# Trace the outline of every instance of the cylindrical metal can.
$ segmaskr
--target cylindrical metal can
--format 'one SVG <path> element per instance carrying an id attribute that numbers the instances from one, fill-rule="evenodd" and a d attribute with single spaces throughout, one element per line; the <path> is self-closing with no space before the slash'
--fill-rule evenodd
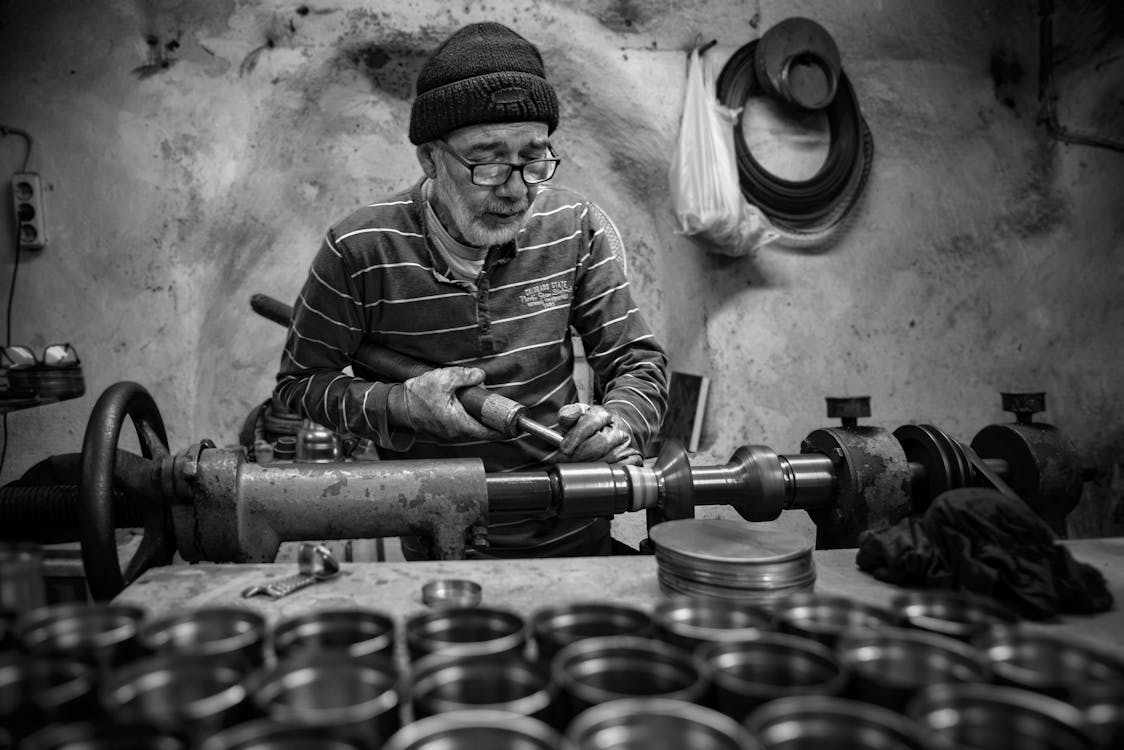
<path id="1" fill-rule="evenodd" d="M 164 652 L 135 661 L 116 670 L 101 684 L 100 699 L 104 710 L 115 722 L 148 726 L 167 734 L 184 738 L 194 745 L 218 731 L 251 718 L 253 714 L 246 687 L 248 672 L 219 660 L 201 659 L 189 652 Z"/>
<path id="2" fill-rule="evenodd" d="M 410 695 L 415 719 L 449 711 L 473 709 L 493 709 L 534 717 L 560 729 L 561 724 L 557 687 L 552 680 L 548 668 L 515 654 L 456 656 L 434 653 L 413 663 Z"/>
<path id="3" fill-rule="evenodd" d="M 405 623 L 405 636 L 409 656 L 413 660 L 438 652 L 456 655 L 502 654 L 507 653 L 525 655 L 527 643 L 527 627 L 524 618 L 515 612 L 495 608 L 476 607 L 472 608 L 452 608 L 423 612 L 410 616 Z"/>
<path id="4" fill-rule="evenodd" d="M 258 675 L 258 679 L 251 685 L 252 699 L 262 714 L 276 721 L 318 728 L 329 738 L 362 743 L 366 746 L 379 747 L 400 727 L 398 681 L 395 671 L 387 662 L 381 667 L 353 659 L 345 653 L 303 652 L 286 659 Z"/>
<path id="5" fill-rule="evenodd" d="M 817 641 L 785 634 L 765 632 L 753 640 L 730 643 L 716 643 L 700 648 L 699 656 L 711 669 L 715 707 L 740 722 L 753 710 L 766 702 L 782 697 L 804 695 L 841 695 L 848 686 L 848 674 L 838 661 L 833 651 Z"/>
<path id="6" fill-rule="evenodd" d="M 567 726 L 566 737 L 574 750 L 656 750 L 660 749 L 759 750 L 763 747 L 751 733 L 731 718 L 713 709 L 679 700 L 656 698 L 627 698 L 606 702 L 583 711 Z"/>
<path id="7" fill-rule="evenodd" d="M 575 642 L 559 651 L 552 663 L 552 675 L 562 692 L 564 712 L 568 720 L 591 706 L 620 698 L 637 697 L 661 697 L 694 702 L 705 700 L 710 686 L 710 674 L 705 662 L 682 648 L 658 640 L 628 636 L 604 636 Z"/>
<path id="8" fill-rule="evenodd" d="M 543 722 L 530 717 L 504 711 L 478 709 L 440 713 L 421 719 L 403 727 L 383 746 L 383 750 L 489 750 L 560 750 L 563 740 L 556 730 Z"/>
<path id="9" fill-rule="evenodd" d="M 839 748 L 878 748 L 898 750 L 931 750 L 920 725 L 897 712 L 866 702 L 831 696 L 801 696 L 780 698 L 762 705 L 747 717 L 744 724 L 769 750 L 835 750 Z"/>
<path id="10" fill-rule="evenodd" d="M 27 542 L 0 542 L 0 609 L 16 612 L 24 612 L 44 606 L 46 602 L 46 589 L 43 571 L 42 550 L 38 544 Z"/>
<path id="11" fill-rule="evenodd" d="M 265 658 L 267 627 L 265 618 L 256 611 L 239 607 L 204 607 L 195 610 L 172 614 L 147 622 L 138 633 L 138 639 L 143 647 L 151 653 L 183 652 L 192 654 L 199 658 L 228 662 L 237 668 L 262 666 Z"/>
<path id="12" fill-rule="evenodd" d="M 588 601 L 557 605 L 540 608 L 531 615 L 531 626 L 539 661 L 548 665 L 558 651 L 575 641 L 593 637 L 615 635 L 650 636 L 652 628 L 651 615 L 638 608 L 617 603 Z"/>
<path id="13" fill-rule="evenodd" d="M 310 612 L 284 619 L 274 627 L 271 636 L 272 650 L 279 660 L 302 651 L 341 651 L 358 660 L 366 660 L 372 657 L 376 662 L 388 661 L 393 662 L 395 654 L 395 624 L 393 618 L 387 614 L 369 609 L 327 609 Z"/>

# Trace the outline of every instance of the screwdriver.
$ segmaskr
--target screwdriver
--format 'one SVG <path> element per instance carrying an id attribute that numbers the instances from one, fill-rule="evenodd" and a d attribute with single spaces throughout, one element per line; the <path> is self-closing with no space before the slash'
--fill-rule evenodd
<path id="1" fill-rule="evenodd" d="M 557 431 L 525 415 L 528 407 L 476 384 L 457 390 L 457 398 L 471 416 L 487 426 L 509 437 L 516 437 L 524 431 L 555 447 L 560 446 L 564 436 Z M 402 354 L 364 343 L 355 354 L 355 359 L 375 371 L 401 382 L 434 369 L 425 363 Z M 251 298 L 251 306 L 254 311 L 270 320 L 286 326 L 290 324 L 293 310 L 290 306 L 264 294 L 254 294 Z"/>

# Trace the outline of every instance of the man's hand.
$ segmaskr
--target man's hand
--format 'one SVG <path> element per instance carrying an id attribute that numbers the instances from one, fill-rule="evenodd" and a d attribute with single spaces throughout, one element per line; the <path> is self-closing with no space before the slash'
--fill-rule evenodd
<path id="1" fill-rule="evenodd" d="M 558 414 L 559 426 L 566 431 L 560 449 L 568 462 L 597 462 L 602 461 L 615 464 L 642 465 L 643 459 L 639 452 L 631 444 L 631 435 L 615 425 L 612 413 L 602 406 L 574 403 L 562 407 Z"/>
<path id="2" fill-rule="evenodd" d="M 504 440 L 504 435 L 487 427 L 468 414 L 456 396 L 456 391 L 463 387 L 483 384 L 485 372 L 479 368 L 447 367 L 432 370 L 404 382 L 406 406 L 410 421 L 416 431 L 431 437 L 449 441 L 484 440 Z"/>

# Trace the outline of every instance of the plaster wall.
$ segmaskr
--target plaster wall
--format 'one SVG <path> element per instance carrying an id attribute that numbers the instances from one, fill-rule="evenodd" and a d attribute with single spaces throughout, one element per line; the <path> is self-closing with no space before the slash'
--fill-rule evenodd
<path id="1" fill-rule="evenodd" d="M 80 450 L 88 416 L 98 396 L 114 382 L 133 379 L 154 394 L 175 452 L 203 438 L 232 445 L 247 411 L 270 394 L 285 332 L 249 310 L 252 293 L 293 301 L 324 229 L 353 208 L 412 182 L 420 175 L 406 133 L 414 76 L 428 52 L 455 27 L 478 19 L 503 21 L 539 45 L 562 103 L 562 124 L 555 140 L 566 161 L 557 181 L 584 191 L 607 210 L 626 236 L 634 295 L 669 351 L 673 368 L 709 375 L 712 386 L 698 464 L 724 463 L 739 444 L 761 444 L 791 454 L 810 431 L 825 425 L 824 396 L 871 395 L 876 425 L 931 423 L 966 441 L 987 424 L 1011 420 L 999 410 L 1001 390 L 1046 390 L 1049 420 L 1064 430 L 1099 473 L 1070 522 L 1076 536 L 1123 532 L 1124 394 L 1119 386 L 1124 354 L 1124 153 L 1056 142 L 1037 119 L 1037 16 L 1030 0 L 940 0 L 936 2 L 781 0 L 530 0 L 296 3 L 258 0 L 7 1 L 0 4 L 0 124 L 30 131 L 36 142 L 30 166 L 45 181 L 49 246 L 21 256 L 11 314 L 11 341 L 35 346 L 70 340 L 81 354 L 88 389 L 86 397 L 9 415 L 3 483 L 49 455 Z M 831 246 L 812 251 L 773 245 L 742 259 L 717 256 L 676 231 L 667 181 L 684 93 L 685 52 L 696 39 L 716 39 L 719 62 L 778 21 L 793 15 L 811 16 L 834 34 L 877 149 L 870 180 L 848 230 Z M 1119 140 L 1124 133 L 1124 43 L 1111 1 L 1057 3 L 1059 118 L 1072 129 Z M 6 290 L 16 265 L 10 211 L 0 211 L 0 281 Z M 0 138 L 0 173 L 20 170 L 24 157 L 19 137 Z"/>

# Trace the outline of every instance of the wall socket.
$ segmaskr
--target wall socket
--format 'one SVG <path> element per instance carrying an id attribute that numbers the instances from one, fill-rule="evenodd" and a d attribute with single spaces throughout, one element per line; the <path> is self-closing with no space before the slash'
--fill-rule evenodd
<path id="1" fill-rule="evenodd" d="M 16 224 L 18 231 L 18 243 L 20 249 L 43 249 L 47 241 L 43 198 L 40 177 L 36 172 L 19 172 L 12 175 L 12 189 Z"/>

